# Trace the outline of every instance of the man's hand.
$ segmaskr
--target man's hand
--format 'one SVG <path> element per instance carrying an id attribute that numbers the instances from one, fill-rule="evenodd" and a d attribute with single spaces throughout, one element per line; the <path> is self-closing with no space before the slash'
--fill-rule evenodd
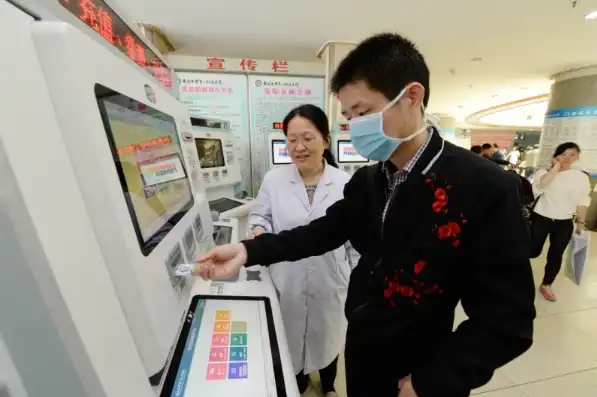
<path id="1" fill-rule="evenodd" d="M 417 397 L 417 395 L 413 387 L 411 379 L 411 376 L 409 376 L 404 378 L 399 381 L 399 392 L 398 397 Z"/>
<path id="2" fill-rule="evenodd" d="M 576 225 L 576 232 L 579 236 L 580 235 L 585 231 L 585 223 L 583 222 L 577 222 Z"/>
<path id="3" fill-rule="evenodd" d="M 199 276 L 205 279 L 220 279 L 232 277 L 238 273 L 240 269 L 247 261 L 247 252 L 245 246 L 241 243 L 229 244 L 219 246 L 213 249 L 205 255 L 198 258 L 197 261 L 198 264 L 192 273 L 195 276 Z"/>
<path id="4" fill-rule="evenodd" d="M 252 239 L 256 237 L 265 233 L 266 232 L 264 228 L 260 226 L 256 226 L 251 230 L 249 231 L 248 236 L 249 239 Z"/>

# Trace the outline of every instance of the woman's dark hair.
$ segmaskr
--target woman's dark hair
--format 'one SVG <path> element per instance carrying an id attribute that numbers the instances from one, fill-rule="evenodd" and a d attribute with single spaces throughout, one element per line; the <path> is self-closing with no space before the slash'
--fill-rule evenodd
<path id="1" fill-rule="evenodd" d="M 572 149 L 576 150 L 580 155 L 581 150 L 579 146 L 576 143 L 572 142 L 567 142 L 560 144 L 556 149 L 553 155 L 553 159 L 565 153 L 567 150 Z"/>
<path id="2" fill-rule="evenodd" d="M 289 112 L 283 121 L 283 133 L 287 136 L 288 123 L 296 117 L 302 117 L 308 119 L 316 128 L 326 142 L 331 143 L 330 132 L 328 121 L 328 119 L 324 111 L 318 107 L 310 104 L 306 104 L 295 108 Z M 338 165 L 332 153 L 329 149 L 325 149 L 323 155 L 324 158 L 329 165 L 338 168 Z"/>

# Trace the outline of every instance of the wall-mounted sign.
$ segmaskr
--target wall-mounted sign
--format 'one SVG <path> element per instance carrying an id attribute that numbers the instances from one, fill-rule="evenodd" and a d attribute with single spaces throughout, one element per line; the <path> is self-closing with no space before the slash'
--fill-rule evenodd
<path id="1" fill-rule="evenodd" d="M 171 71 L 164 63 L 137 35 L 103 0 L 59 0 L 59 3 L 68 11 L 100 35 L 104 40 L 124 54 L 169 89 L 172 87 L 172 80 Z"/>
<path id="2" fill-rule="evenodd" d="M 298 77 L 269 75 L 265 76 L 252 75 L 248 77 L 249 87 L 250 114 L 251 126 L 250 130 L 252 165 L 251 163 L 253 192 L 256 194 L 265 173 L 268 169 L 270 160 L 269 158 L 268 135 L 273 133 L 280 134 L 281 122 L 291 110 L 300 105 L 311 104 L 324 108 L 325 92 L 323 78 L 315 77 Z"/>

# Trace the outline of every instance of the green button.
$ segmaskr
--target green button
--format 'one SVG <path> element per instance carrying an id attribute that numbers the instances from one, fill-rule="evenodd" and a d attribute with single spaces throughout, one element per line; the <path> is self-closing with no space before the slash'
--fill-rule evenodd
<path id="1" fill-rule="evenodd" d="M 231 334 L 230 345 L 233 346 L 246 346 L 247 344 L 247 334 L 245 333 L 233 333 Z"/>

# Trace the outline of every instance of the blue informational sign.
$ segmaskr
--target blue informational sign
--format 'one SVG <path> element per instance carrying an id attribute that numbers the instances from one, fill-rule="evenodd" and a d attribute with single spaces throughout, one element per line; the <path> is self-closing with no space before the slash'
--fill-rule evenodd
<path id="1" fill-rule="evenodd" d="M 553 155 L 558 145 L 565 142 L 575 142 L 581 147 L 581 154 L 580 159 L 576 166 L 581 169 L 593 174 L 597 173 L 597 106 L 584 106 L 580 107 L 556 109 L 549 111 L 546 115 L 540 142 L 540 151 L 537 165 L 540 169 L 549 167 Z"/>

